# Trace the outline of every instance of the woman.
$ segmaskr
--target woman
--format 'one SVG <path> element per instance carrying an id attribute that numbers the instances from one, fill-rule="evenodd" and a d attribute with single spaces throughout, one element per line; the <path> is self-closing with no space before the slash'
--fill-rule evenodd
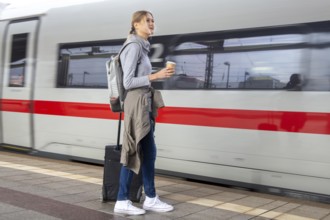
<path id="1" fill-rule="evenodd" d="M 124 107 L 125 117 L 124 121 L 125 127 L 121 157 L 121 163 L 123 164 L 120 175 L 120 185 L 116 203 L 113 212 L 122 214 L 137 215 L 145 214 L 145 210 L 160 212 L 167 212 L 173 210 L 173 206 L 167 204 L 161 201 L 156 193 L 154 181 L 155 173 L 155 169 L 156 149 L 153 132 L 154 128 L 154 118 L 157 114 L 157 108 L 164 106 L 160 93 L 153 90 L 150 86 L 151 82 L 158 79 L 165 79 L 171 77 L 174 73 L 174 68 L 165 68 L 151 75 L 152 69 L 148 55 L 150 44 L 147 39 L 153 34 L 154 28 L 154 19 L 152 14 L 147 11 L 137 11 L 132 15 L 131 29 L 130 34 L 125 44 L 128 44 L 122 52 L 120 58 L 124 74 L 123 80 L 124 88 L 128 91 L 124 103 Z M 138 173 L 142 171 L 144 189 L 146 198 L 143 204 L 143 209 L 133 206 L 131 201 L 129 201 L 129 190 L 133 172 Z"/>

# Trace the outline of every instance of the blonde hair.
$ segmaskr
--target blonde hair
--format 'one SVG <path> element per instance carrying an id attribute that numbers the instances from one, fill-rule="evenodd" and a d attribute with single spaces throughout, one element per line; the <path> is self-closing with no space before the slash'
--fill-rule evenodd
<path id="1" fill-rule="evenodd" d="M 129 33 L 132 34 L 136 34 L 136 29 L 135 31 L 134 23 L 136 23 L 140 22 L 143 18 L 149 14 L 153 17 L 152 13 L 148 11 L 144 10 L 140 10 L 142 11 L 137 11 L 133 13 L 131 23 L 131 29 Z"/>

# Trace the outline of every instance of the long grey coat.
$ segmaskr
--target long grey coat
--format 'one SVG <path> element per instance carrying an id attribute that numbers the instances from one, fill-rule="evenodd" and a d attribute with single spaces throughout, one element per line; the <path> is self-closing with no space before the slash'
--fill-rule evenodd
<path id="1" fill-rule="evenodd" d="M 151 96 L 153 99 L 153 106 L 152 113 L 155 119 L 157 112 L 158 108 L 164 107 L 164 103 L 160 92 L 149 88 L 137 88 L 128 92 L 124 102 L 124 111 L 125 115 L 124 120 L 124 128 L 123 141 L 121 155 L 121 163 L 125 166 L 130 169 L 137 174 L 139 173 L 141 164 L 141 155 L 140 148 L 141 150 L 140 141 L 150 132 L 150 121 L 149 110 L 151 110 L 150 104 Z"/>

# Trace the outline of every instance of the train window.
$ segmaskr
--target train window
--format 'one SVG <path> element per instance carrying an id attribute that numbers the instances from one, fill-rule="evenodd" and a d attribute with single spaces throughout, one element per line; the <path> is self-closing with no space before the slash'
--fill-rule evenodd
<path id="1" fill-rule="evenodd" d="M 183 39 L 179 40 L 170 58 L 177 63 L 176 75 L 166 82 L 163 87 L 169 89 L 282 89 L 286 87 L 292 75 L 305 72 L 307 66 L 303 64 L 309 56 L 306 47 L 309 38 L 305 34 L 297 33 L 282 33 L 253 35 L 253 32 L 245 33 L 235 33 L 231 37 L 226 37 L 228 33 L 219 33 L 195 36 L 184 36 Z M 249 35 L 244 38 L 244 34 Z"/>
<path id="2" fill-rule="evenodd" d="M 163 81 L 163 88 L 166 89 L 202 89 L 205 87 L 204 82 L 206 63 L 205 64 L 206 55 L 202 54 L 197 54 L 195 55 L 189 55 L 175 56 L 171 59 L 176 62 L 176 74 L 167 80 Z"/>
<path id="3" fill-rule="evenodd" d="M 304 82 L 304 90 L 315 91 L 330 91 L 330 37 L 330 33 L 322 32 L 314 33 L 310 34 L 310 65 L 308 74 L 306 74 Z"/>
<path id="4" fill-rule="evenodd" d="M 212 83 L 218 88 L 223 88 L 230 89 L 228 88 L 251 89 L 280 89 L 284 88 L 291 75 L 295 73 L 300 73 L 304 71 L 303 66 L 299 65 L 304 56 L 305 52 L 304 49 L 280 49 L 278 50 L 266 50 L 242 52 L 234 52 L 215 55 L 215 61 L 218 61 L 219 67 L 216 67 L 212 70 L 219 73 L 213 77 Z"/>
<path id="5" fill-rule="evenodd" d="M 120 49 L 122 44 L 111 45 L 95 43 L 94 45 L 72 45 L 68 44 L 66 45 L 62 45 L 60 49 L 60 53 L 58 63 L 58 87 L 81 88 L 103 88 L 107 87 L 107 80 L 105 72 L 105 65 L 106 61 L 110 56 L 118 53 Z"/>
<path id="6" fill-rule="evenodd" d="M 174 47 L 172 52 L 168 52 L 168 53 L 164 60 L 168 60 L 176 62 L 176 74 L 169 79 L 153 82 L 152 85 L 154 88 L 161 89 L 204 89 L 204 82 L 206 63 L 205 64 L 206 55 L 202 53 L 196 52 L 197 53 L 181 52 L 184 51 L 202 51 L 207 49 L 207 46 L 194 42 L 189 41 L 178 44 Z M 174 45 L 166 45 L 170 48 Z"/>
<path id="7" fill-rule="evenodd" d="M 321 24 L 311 24 L 283 27 L 274 27 L 251 30 L 214 32 L 182 35 L 164 36 L 155 36 L 151 41 L 150 57 L 154 72 L 163 67 L 167 59 L 176 62 L 176 74 L 168 80 L 153 81 L 152 86 L 157 89 L 219 89 L 226 90 L 233 89 L 248 90 L 252 89 L 271 90 L 313 90 L 330 91 L 330 29 L 328 23 Z M 107 81 L 105 71 L 105 62 L 110 56 L 118 53 L 124 41 L 123 39 L 110 42 L 97 42 L 66 44 L 61 45 L 58 62 L 58 87 L 80 88 L 107 88 Z"/>
<path id="8" fill-rule="evenodd" d="M 27 48 L 28 34 L 26 33 L 24 34 L 17 34 L 13 35 L 12 39 L 11 52 L 10 66 L 9 75 L 9 87 L 24 87 L 25 70 L 25 66 L 27 53 Z"/>

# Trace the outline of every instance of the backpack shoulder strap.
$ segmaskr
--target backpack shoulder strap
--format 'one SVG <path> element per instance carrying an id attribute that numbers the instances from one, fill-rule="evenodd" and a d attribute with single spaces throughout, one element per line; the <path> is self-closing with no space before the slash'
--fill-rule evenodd
<path id="1" fill-rule="evenodd" d="M 138 58 L 139 56 L 138 63 L 136 64 L 140 64 L 141 60 L 142 50 L 142 45 L 141 47 L 140 43 L 134 41 L 130 41 L 126 43 L 125 43 L 121 49 L 120 50 L 118 54 L 118 59 L 120 63 L 120 56 L 123 51 L 126 47 L 127 46 L 132 43 L 134 43 L 138 44 L 140 48 L 139 54 Z"/>

